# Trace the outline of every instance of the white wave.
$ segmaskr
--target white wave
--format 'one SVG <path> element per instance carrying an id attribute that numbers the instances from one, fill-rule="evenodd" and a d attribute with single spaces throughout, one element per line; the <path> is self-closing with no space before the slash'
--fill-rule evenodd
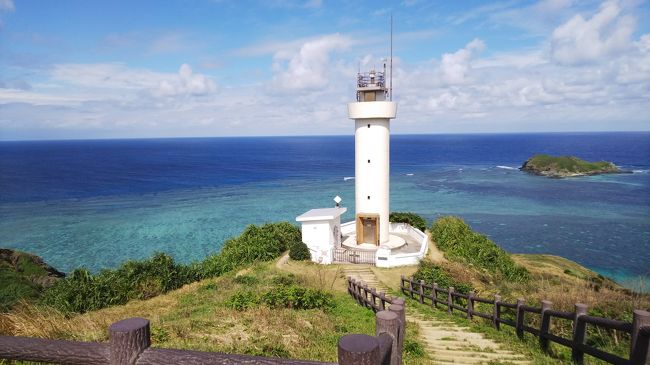
<path id="1" fill-rule="evenodd" d="M 501 169 L 513 170 L 517 170 L 517 168 L 508 166 L 499 165 L 495 167 Z"/>
<path id="2" fill-rule="evenodd" d="M 411 173 L 407 173 L 406 176 L 412 176 L 415 174 Z"/>
<path id="3" fill-rule="evenodd" d="M 343 180 L 346 181 L 355 179 L 355 177 L 344 177 Z"/>
<path id="4" fill-rule="evenodd" d="M 646 173 L 649 171 L 647 170 L 632 170 L 633 173 Z"/>

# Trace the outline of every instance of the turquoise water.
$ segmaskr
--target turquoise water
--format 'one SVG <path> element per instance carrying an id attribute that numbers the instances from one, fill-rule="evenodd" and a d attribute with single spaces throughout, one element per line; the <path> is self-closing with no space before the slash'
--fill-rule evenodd
<path id="1" fill-rule="evenodd" d="M 353 140 L 342 137 L 314 137 L 305 139 L 253 139 L 254 148 L 238 140 L 237 146 L 227 145 L 231 161 L 224 161 L 224 169 L 203 163 L 218 158 L 220 151 L 198 152 L 229 139 L 201 140 L 196 143 L 181 140 L 183 148 L 158 141 L 154 147 L 146 146 L 145 151 L 157 151 L 156 159 L 139 153 L 106 163 L 100 157 L 89 159 L 91 166 L 71 166 L 66 162 L 83 160 L 84 147 L 95 155 L 98 147 L 92 143 L 71 149 L 76 156 L 56 157 L 64 166 L 49 172 L 47 166 L 21 168 L 6 161 L 8 156 L 32 163 L 28 157 L 36 147 L 49 156 L 62 150 L 62 146 L 19 146 L 20 153 L 13 152 L 17 147 L 0 144 L 2 174 L 0 208 L 0 246 L 16 248 L 41 255 L 52 265 L 64 271 L 83 266 L 95 270 L 118 265 L 127 259 L 148 257 L 155 251 L 164 251 L 185 262 L 200 259 L 219 250 L 225 239 L 240 233 L 247 224 L 294 219 L 308 209 L 333 206 L 332 198 L 339 194 L 348 208 L 343 220 L 352 220 L 354 212 L 354 179 L 343 179 L 353 175 Z M 391 173 L 391 211 L 414 211 L 433 221 L 437 216 L 450 214 L 462 216 L 475 229 L 488 235 L 508 251 L 519 253 L 544 253 L 561 255 L 629 285 L 650 271 L 650 176 L 647 172 L 647 155 L 628 159 L 616 147 L 616 136 L 596 135 L 595 139 L 613 151 L 616 163 L 637 171 L 632 174 L 608 175 L 559 180 L 532 176 L 516 170 L 521 158 L 508 152 L 485 154 L 471 152 L 478 146 L 493 143 L 490 136 L 458 136 L 451 139 L 438 136 L 418 137 L 393 140 L 394 153 Z M 472 147 L 464 159 L 457 156 L 445 156 L 424 160 L 422 154 L 432 152 L 429 143 L 436 143 L 440 152 L 457 147 L 458 139 Z M 524 135 L 521 149 L 530 148 L 532 138 L 547 142 L 547 136 Z M 68 181 L 60 174 L 80 169 L 87 171 Z M 251 156 L 251 149 L 265 151 L 265 142 L 272 151 L 263 157 Z M 639 134 L 637 139 L 642 152 L 650 138 L 648 134 Z M 142 150 L 143 141 L 132 141 L 128 146 Z M 619 144 L 629 146 L 631 142 L 628 136 Z M 422 140 L 428 143 L 409 151 Z M 567 141 L 564 149 L 577 148 Z M 278 152 L 276 146 L 284 146 L 285 152 Z M 125 153 L 123 141 L 118 153 Z M 12 168 L 15 176 L 7 177 Z M 86 169 L 98 169 L 90 174 Z"/>

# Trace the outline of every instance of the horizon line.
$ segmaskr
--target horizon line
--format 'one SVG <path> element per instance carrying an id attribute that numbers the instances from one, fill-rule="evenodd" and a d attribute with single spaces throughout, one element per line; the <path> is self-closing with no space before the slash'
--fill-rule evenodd
<path id="1" fill-rule="evenodd" d="M 354 134 L 305 134 L 303 135 L 238 135 L 216 136 L 179 136 L 167 137 L 163 136 L 155 137 L 113 137 L 81 138 L 55 138 L 51 139 L 47 138 L 39 139 L 0 139 L 0 143 L 13 142 L 50 142 L 81 141 L 142 140 L 160 140 L 183 139 L 205 139 L 228 138 L 293 138 L 316 137 L 354 137 Z M 451 132 L 429 133 L 391 133 L 391 136 L 410 136 L 453 135 L 485 135 L 546 134 L 591 134 L 614 133 L 650 133 L 650 130 L 628 130 L 606 131 L 541 131 L 497 132 Z"/>

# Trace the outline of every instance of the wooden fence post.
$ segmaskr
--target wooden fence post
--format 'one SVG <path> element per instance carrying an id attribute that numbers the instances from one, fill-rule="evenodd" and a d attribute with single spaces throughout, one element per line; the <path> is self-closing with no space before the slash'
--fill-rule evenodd
<path id="1" fill-rule="evenodd" d="M 382 291 L 383 292 L 379 292 L 379 294 L 381 310 L 386 310 L 385 301 L 382 299 L 385 297 L 385 293 Z"/>
<path id="2" fill-rule="evenodd" d="M 402 355 L 403 345 L 405 337 L 406 323 L 405 312 L 405 308 L 403 304 L 395 304 L 391 304 L 389 310 L 397 314 L 400 322 L 399 337 L 397 338 L 400 357 L 400 360 Z M 395 299 L 401 299 L 403 302 L 403 298 L 397 298 Z M 402 301 L 397 301 L 399 303 Z M 395 303 L 395 301 L 392 302 Z"/>
<path id="3" fill-rule="evenodd" d="M 580 303 L 575 303 L 575 311 L 573 321 L 573 331 L 572 342 L 575 344 L 584 344 L 585 340 L 586 332 L 586 323 L 582 322 L 579 326 L 579 318 L 587 314 L 587 305 Z M 584 352 L 578 349 L 572 348 L 572 360 L 574 364 L 581 365 L 584 363 Z"/>
<path id="4" fill-rule="evenodd" d="M 634 310 L 633 315 L 631 340 L 630 357 L 630 363 L 634 365 L 645 365 L 648 358 L 650 343 L 650 334 L 642 335 L 639 332 L 642 327 L 650 327 L 650 312 L 643 310 Z"/>
<path id="5" fill-rule="evenodd" d="M 541 319 L 539 339 L 539 343 L 541 348 L 544 352 L 548 353 L 549 349 L 549 339 L 545 335 L 549 333 L 551 318 L 550 314 L 546 312 L 552 308 L 552 302 L 546 300 L 542 300 L 541 305 L 542 303 L 541 312 Z"/>
<path id="6" fill-rule="evenodd" d="M 500 316 L 500 312 L 501 312 L 499 304 L 501 300 L 501 296 L 497 294 L 494 297 L 493 317 L 493 325 L 498 331 L 500 328 L 500 321 L 499 323 Z"/>
<path id="7" fill-rule="evenodd" d="M 374 337 L 363 334 L 353 334 L 344 336 L 339 340 L 338 347 L 338 359 L 339 365 L 378 365 L 380 359 L 379 344 L 378 340 Z"/>
<path id="8" fill-rule="evenodd" d="M 112 324 L 109 329 L 110 365 L 135 365 L 140 354 L 151 345 L 150 334 L 150 329 L 149 320 L 142 318 L 129 318 Z"/>
<path id="9" fill-rule="evenodd" d="M 453 299 L 454 287 L 449 287 L 448 290 L 448 298 L 447 303 L 448 309 L 448 313 L 452 313 L 453 311 L 453 306 L 452 308 L 453 303 Z"/>
<path id="10" fill-rule="evenodd" d="M 432 307 L 433 305 L 436 309 L 437 307 L 437 292 L 436 290 L 438 287 L 437 283 L 434 282 L 433 284 L 432 295 Z"/>
<path id="11" fill-rule="evenodd" d="M 405 279 L 404 275 L 400 275 L 400 289 L 403 294 L 405 294 L 405 290 L 404 283 Z"/>
<path id="12" fill-rule="evenodd" d="M 412 300 L 414 297 L 414 293 L 413 284 L 414 278 L 415 277 L 411 276 L 408 281 L 409 281 L 409 293 Z"/>
<path id="13" fill-rule="evenodd" d="M 401 327 L 399 316 L 397 313 L 389 311 L 381 311 L 376 314 L 376 335 L 377 337 L 384 333 L 388 334 L 392 339 L 390 359 L 382 364 L 389 365 L 401 365 L 402 357 L 401 358 L 402 350 L 399 346 L 400 330 L 400 325 Z"/>
<path id="14" fill-rule="evenodd" d="M 468 295 L 467 302 L 467 317 L 468 319 L 472 319 L 473 317 L 473 304 L 474 292 L 470 292 Z"/>
<path id="15" fill-rule="evenodd" d="M 420 304 L 423 304 L 424 302 L 424 284 L 425 284 L 424 280 L 420 280 L 419 283 L 419 300 Z"/>
<path id="16" fill-rule="evenodd" d="M 523 339 L 524 333 L 523 327 L 524 321 L 524 312 L 522 306 L 524 305 L 525 301 L 522 297 L 517 299 L 516 308 L 516 332 L 517 336 L 521 339 Z"/>

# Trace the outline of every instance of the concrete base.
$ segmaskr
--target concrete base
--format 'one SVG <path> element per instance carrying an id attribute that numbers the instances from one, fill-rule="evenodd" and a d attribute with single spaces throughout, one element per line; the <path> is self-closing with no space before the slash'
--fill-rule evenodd
<path id="1" fill-rule="evenodd" d="M 388 249 L 396 249 L 401 247 L 405 245 L 406 243 L 405 239 L 396 235 L 390 234 L 388 242 L 383 243 L 379 246 L 369 243 L 357 244 L 357 238 L 355 233 L 354 235 L 348 236 L 342 243 L 343 246 L 347 248 L 365 250 L 371 251 L 375 251 L 381 247 Z"/>

